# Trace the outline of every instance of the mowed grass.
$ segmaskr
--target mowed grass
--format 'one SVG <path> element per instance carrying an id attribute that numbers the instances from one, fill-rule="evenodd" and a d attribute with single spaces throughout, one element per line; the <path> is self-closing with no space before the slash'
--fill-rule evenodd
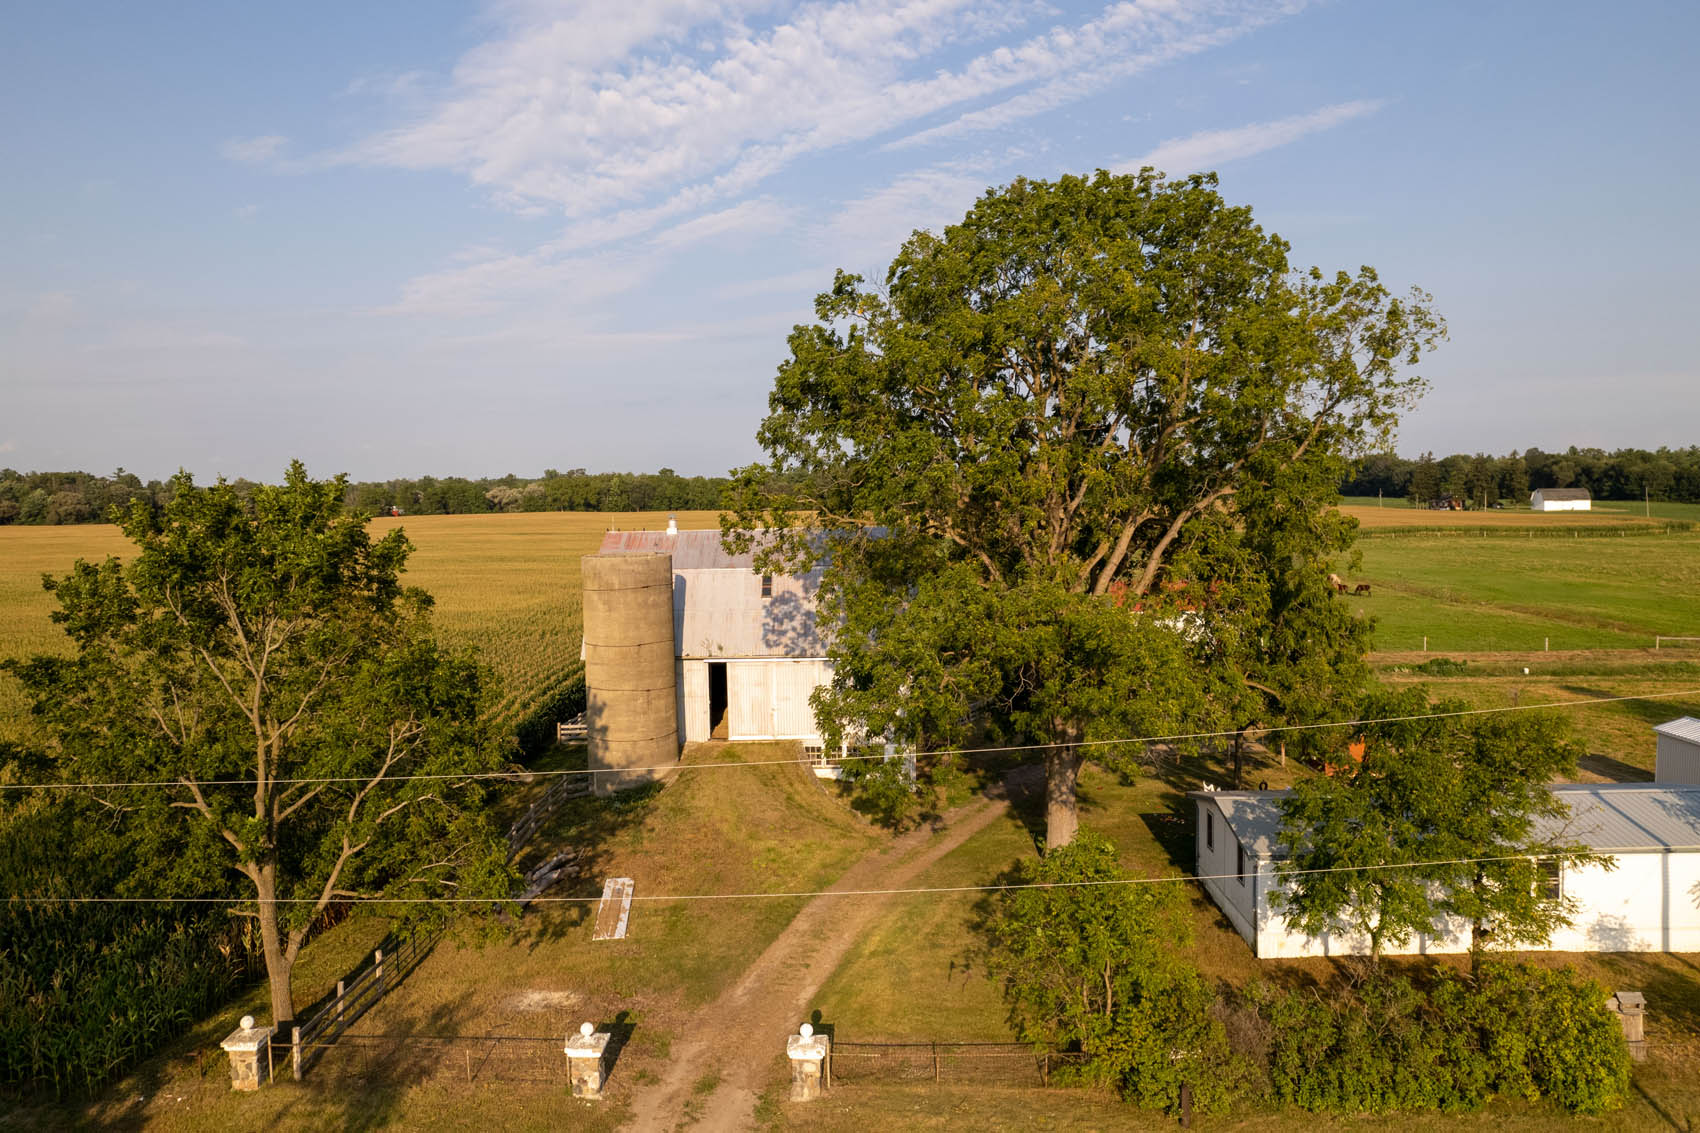
<path id="1" fill-rule="evenodd" d="M 1428 535 L 1360 541 L 1361 567 L 1342 571 L 1350 583 L 1370 582 L 1372 595 L 1350 599 L 1360 612 L 1376 618 L 1375 649 L 1382 651 L 1421 650 L 1426 635 L 1430 652 L 1607 649 L 1651 649 L 1656 635 L 1700 635 L 1700 533 L 1626 534 L 1568 539 Z"/>
<path id="2" fill-rule="evenodd" d="M 607 529 L 664 529 L 668 513 L 522 513 L 467 516 L 426 516 L 374 519 L 370 527 L 376 536 L 401 526 L 416 547 L 405 580 L 430 592 L 436 600 L 435 621 L 446 641 L 476 648 L 500 678 L 503 691 L 496 715 L 501 722 L 516 721 L 542 689 L 577 668 L 581 629 L 580 558 L 596 551 Z M 65 575 L 78 557 L 94 561 L 128 554 L 132 546 L 112 524 L 60 527 L 0 526 L 0 659 L 68 650 L 68 641 L 49 617 L 56 603 L 41 587 L 42 574 Z M 14 681 L 0 676 L 0 738 L 17 738 L 25 724 L 25 703 Z M 681 528 L 718 527 L 717 512 L 678 512 Z"/>

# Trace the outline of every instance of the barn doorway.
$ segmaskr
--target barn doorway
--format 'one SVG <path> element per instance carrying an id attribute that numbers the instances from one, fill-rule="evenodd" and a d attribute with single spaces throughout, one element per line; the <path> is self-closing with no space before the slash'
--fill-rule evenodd
<path id="1" fill-rule="evenodd" d="M 710 738 L 723 740 L 728 738 L 728 693 L 727 664 L 723 662 L 707 662 Z"/>

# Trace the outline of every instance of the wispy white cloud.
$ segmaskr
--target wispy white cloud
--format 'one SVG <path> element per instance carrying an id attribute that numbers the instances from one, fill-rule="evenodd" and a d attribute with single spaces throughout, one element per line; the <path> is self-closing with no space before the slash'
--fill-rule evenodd
<path id="1" fill-rule="evenodd" d="M 232 210 L 235 217 L 242 220 L 248 220 L 253 218 L 260 210 L 261 206 L 254 203 L 249 203 L 237 207 Z"/>
<path id="2" fill-rule="evenodd" d="M 1079 98 L 1129 70 L 1200 50 L 1294 10 L 1299 0 L 1119 0 L 1085 20 L 1022 36 L 1022 29 L 1045 11 L 1010 0 L 858 0 L 808 3 L 759 31 L 746 25 L 765 0 L 636 0 L 619 6 L 585 5 L 566 18 L 540 19 L 533 5 L 511 5 L 508 34 L 461 59 L 443 101 L 420 119 L 366 140 L 343 155 L 343 159 L 409 168 L 459 169 L 503 203 L 554 208 L 572 217 L 590 217 L 693 188 L 710 199 L 744 193 L 802 155 L 888 133 L 987 97 L 1014 97 L 911 136 L 912 141 L 992 126 Z"/>
<path id="3" fill-rule="evenodd" d="M 237 138 L 226 141 L 221 148 L 222 155 L 229 160 L 248 165 L 265 165 L 277 159 L 289 140 L 282 135 L 270 134 L 246 138 Z"/>
<path id="4" fill-rule="evenodd" d="M 1166 140 L 1142 157 L 1118 165 L 1119 169 L 1130 170 L 1149 165 L 1172 176 L 1203 170 L 1290 144 L 1308 136 L 1375 113 L 1385 105 L 1384 100 L 1358 100 L 1323 107 L 1310 113 L 1232 128 L 1205 131 L 1185 137 Z"/>

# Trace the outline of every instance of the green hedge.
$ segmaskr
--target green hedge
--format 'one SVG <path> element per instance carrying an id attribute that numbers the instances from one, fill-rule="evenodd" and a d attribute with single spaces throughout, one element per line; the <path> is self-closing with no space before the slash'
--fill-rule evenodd
<path id="1" fill-rule="evenodd" d="M 1269 1026 L 1269 1070 L 1276 1098 L 1311 1110 L 1336 1112 L 1475 1109 L 1497 1096 L 1541 1100 L 1572 1113 L 1599 1114 L 1621 1107 L 1629 1089 L 1628 1053 L 1618 1024 L 1605 1007 L 1607 992 L 1569 969 L 1554 970 L 1490 960 L 1476 981 L 1445 968 L 1435 970 L 1426 989 L 1403 977 L 1377 976 L 1351 994 L 1326 999 L 1314 991 L 1283 993 L 1263 988 L 1253 996 Z"/>

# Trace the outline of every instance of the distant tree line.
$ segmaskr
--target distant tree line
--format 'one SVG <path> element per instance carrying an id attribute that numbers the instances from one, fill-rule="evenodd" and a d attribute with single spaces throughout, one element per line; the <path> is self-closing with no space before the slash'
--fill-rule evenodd
<path id="1" fill-rule="evenodd" d="M 1650 499 L 1663 501 L 1700 502 L 1700 446 L 1659 450 L 1578 448 L 1574 446 L 1559 454 L 1533 448 L 1503 456 L 1454 454 L 1437 459 L 1431 451 L 1411 460 L 1391 453 L 1373 454 L 1361 460 L 1342 488 L 1343 495 L 1407 498 L 1420 502 L 1449 496 L 1480 503 L 1483 499 L 1525 502 L 1531 490 L 1546 488 L 1586 488 L 1596 499 Z"/>
<path id="2" fill-rule="evenodd" d="M 588 511 L 711 510 L 719 508 L 728 482 L 725 477 L 683 476 L 665 467 L 655 473 L 590 473 L 583 469 L 545 471 L 541 479 L 526 479 L 510 474 L 499 478 L 427 477 L 348 484 L 345 498 L 351 510 L 373 514 L 472 514 L 519 511 Z M 121 468 L 106 476 L 80 472 L 23 472 L 0 468 L 0 524 L 59 525 L 108 521 L 114 508 L 123 509 L 138 500 L 160 509 L 169 501 L 173 490 L 171 481 L 145 481 Z M 233 486 L 246 497 L 253 483 L 239 478 Z"/>

